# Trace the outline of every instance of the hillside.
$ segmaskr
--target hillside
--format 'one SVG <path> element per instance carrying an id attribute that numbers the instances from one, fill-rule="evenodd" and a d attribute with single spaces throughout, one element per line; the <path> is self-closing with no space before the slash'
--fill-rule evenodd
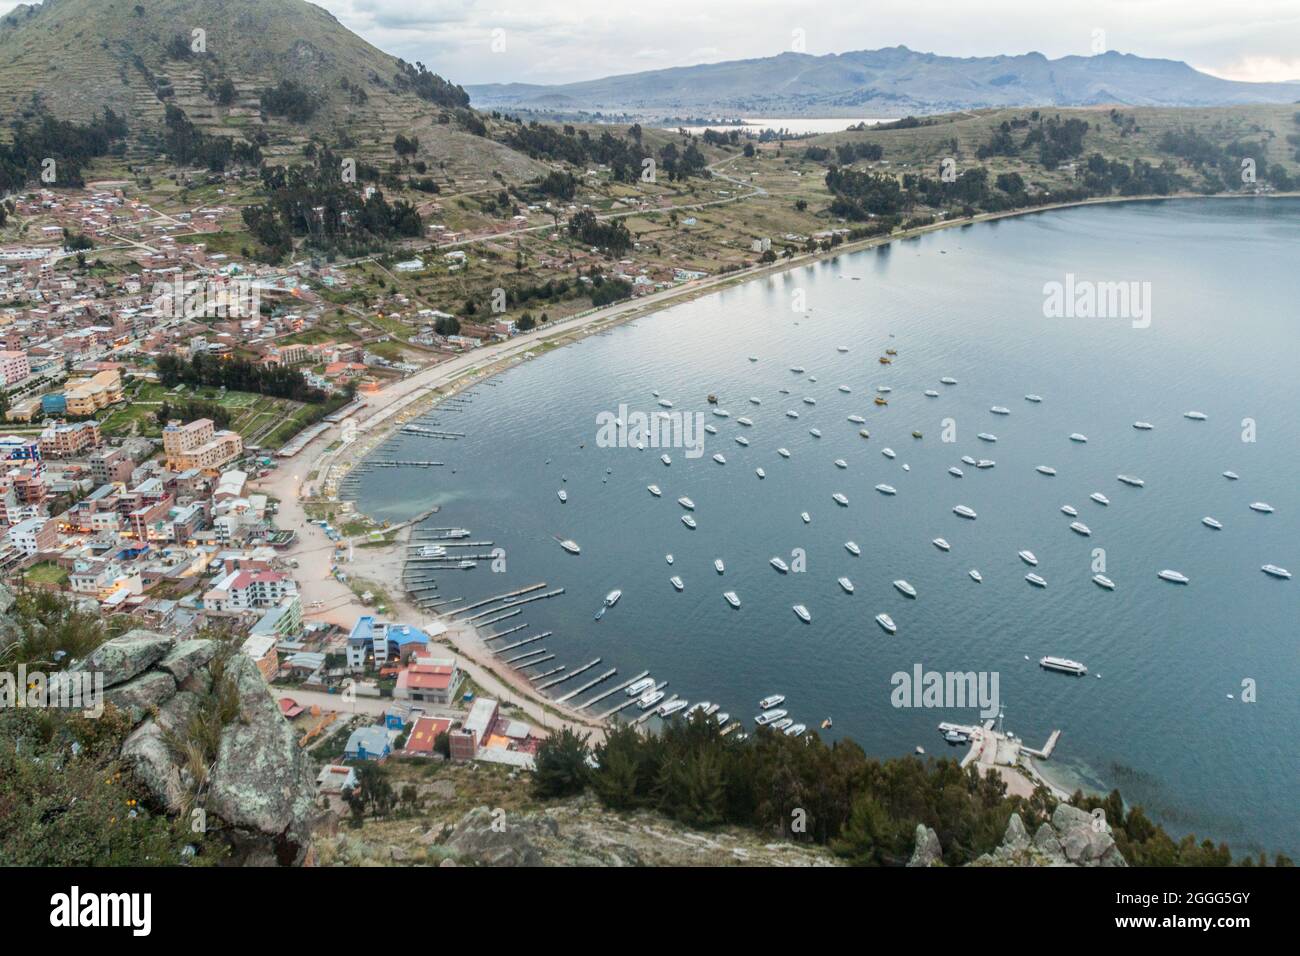
<path id="1" fill-rule="evenodd" d="M 597 110 L 686 115 L 827 116 L 885 117 L 1007 106 L 1211 106 L 1300 102 L 1300 82 L 1263 84 L 1228 81 L 1196 71 L 1185 63 L 1110 52 L 1092 57 L 1068 56 L 1053 60 L 1033 51 L 1024 55 L 960 58 L 919 52 L 902 47 L 816 56 L 788 51 L 777 56 L 636 73 L 562 85 L 494 84 L 467 86 L 473 105 L 483 109 L 503 107 L 560 110 Z"/>
<path id="2" fill-rule="evenodd" d="M 470 131 L 478 117 L 464 109 L 465 96 L 457 87 L 386 54 L 346 29 L 328 12 L 303 0 L 46 0 L 40 5 L 18 7 L 0 20 L 0 124 L 41 111 L 83 123 L 110 108 L 127 120 L 134 155 L 142 152 L 161 136 L 166 103 L 176 104 L 201 131 L 261 142 L 267 158 L 298 153 L 311 136 L 353 145 L 360 159 L 389 158 L 396 133 L 418 136 L 424 155 L 441 163 L 456 178 L 480 179 L 495 171 L 514 181 L 538 175 L 535 163 Z M 298 85 L 283 114 L 262 109 L 262 94 L 285 81 Z M 204 31 L 200 52 L 194 51 L 196 29 Z"/>

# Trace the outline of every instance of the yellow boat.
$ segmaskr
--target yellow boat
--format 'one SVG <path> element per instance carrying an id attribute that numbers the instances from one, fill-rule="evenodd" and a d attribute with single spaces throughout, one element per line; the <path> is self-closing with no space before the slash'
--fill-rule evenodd
<path id="1" fill-rule="evenodd" d="M 877 406 L 885 406 L 888 404 L 887 400 L 880 396 L 876 396 L 874 401 Z"/>
<path id="2" fill-rule="evenodd" d="M 899 353 L 894 349 L 891 348 L 886 350 L 886 355 L 895 356 Z"/>
<path id="3" fill-rule="evenodd" d="M 892 360 L 885 356 L 881 356 L 878 360 L 880 364 L 885 365 L 891 364 Z"/>

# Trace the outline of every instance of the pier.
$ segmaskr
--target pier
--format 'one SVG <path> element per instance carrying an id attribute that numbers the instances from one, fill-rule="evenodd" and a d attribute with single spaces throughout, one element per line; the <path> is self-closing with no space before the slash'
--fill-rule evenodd
<path id="1" fill-rule="evenodd" d="M 590 699 L 584 703 L 576 705 L 579 710 L 584 709 L 604 699 L 646 677 L 650 672 L 644 671 L 639 674 L 608 690 Z"/>
<path id="2" fill-rule="evenodd" d="M 568 680 L 579 675 L 600 663 L 601 658 L 597 658 L 587 664 L 572 671 L 565 676 L 552 681 L 540 686 L 538 689 L 543 690 Z"/>
<path id="3" fill-rule="evenodd" d="M 466 606 L 453 613 L 458 613 L 471 610 L 500 601 L 507 601 L 512 598 L 533 592 L 546 587 L 546 583 L 542 582 L 510 592 L 481 600 Z M 496 610 L 503 610 L 504 607 Z"/>
<path id="4" fill-rule="evenodd" d="M 645 695 L 639 695 L 636 697 L 631 697 L 625 702 L 618 704 L 606 711 L 598 715 L 598 719 L 603 720 L 637 703 L 640 697 Z M 664 681 L 657 684 L 653 689 L 655 691 L 660 691 L 667 686 L 668 681 Z M 648 689 L 645 693 L 650 693 Z"/>
<path id="5" fill-rule="evenodd" d="M 504 604 L 497 608 L 487 610 L 463 619 L 466 623 L 471 623 L 478 619 L 505 609 L 519 606 L 536 601 L 558 596 L 565 593 L 563 587 L 551 591 Z M 470 608 L 459 609 L 451 613 L 459 613 Z"/>
<path id="6" fill-rule="evenodd" d="M 557 703 L 564 703 L 581 693 L 603 682 L 617 673 L 617 668 L 612 668 L 585 684 L 571 691 L 557 699 Z"/>

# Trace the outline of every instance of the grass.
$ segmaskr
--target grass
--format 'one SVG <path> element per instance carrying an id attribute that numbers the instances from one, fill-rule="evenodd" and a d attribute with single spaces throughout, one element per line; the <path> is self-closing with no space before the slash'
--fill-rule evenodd
<path id="1" fill-rule="evenodd" d="M 24 574 L 25 580 L 30 584 L 40 586 L 51 586 L 60 588 L 66 584 L 69 578 L 68 572 L 56 564 L 45 562 L 32 565 Z"/>

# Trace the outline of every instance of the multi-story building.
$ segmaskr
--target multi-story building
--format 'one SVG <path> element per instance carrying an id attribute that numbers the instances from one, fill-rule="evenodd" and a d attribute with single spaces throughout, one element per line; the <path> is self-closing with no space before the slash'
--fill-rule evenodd
<path id="1" fill-rule="evenodd" d="M 70 423 L 62 422 L 50 426 L 43 430 L 40 437 L 40 450 L 43 457 L 50 458 L 65 458 L 78 456 L 98 447 L 102 444 L 100 425 L 96 420 Z"/>
<path id="2" fill-rule="evenodd" d="M 123 397 L 120 374 L 115 368 L 95 373 L 91 378 L 69 383 L 64 390 L 67 414 L 74 416 L 89 416 L 110 405 L 122 401 Z"/>
<path id="3" fill-rule="evenodd" d="M 40 552 L 54 550 L 58 545 L 57 523 L 51 519 L 43 517 L 33 517 L 24 520 L 10 527 L 6 537 L 9 543 L 27 557 L 31 557 Z"/>
<path id="4" fill-rule="evenodd" d="M 26 379 L 30 374 L 30 367 L 27 354 L 23 351 L 5 350 L 0 352 L 0 385 L 6 388 Z"/>
<path id="5" fill-rule="evenodd" d="M 217 611 L 235 611 L 253 608 L 268 608 L 274 606 L 289 597 L 298 595 L 296 585 L 292 579 L 280 573 L 267 571 L 235 571 L 220 580 L 212 589 L 205 593 L 203 600 L 205 609 Z"/>
<path id="6" fill-rule="evenodd" d="M 242 440 L 238 434 L 227 430 L 217 431 L 212 420 L 204 418 L 183 425 L 178 421 L 170 422 L 163 430 L 165 465 L 171 471 L 182 472 L 190 469 L 213 470 L 239 457 L 243 450 Z"/>

